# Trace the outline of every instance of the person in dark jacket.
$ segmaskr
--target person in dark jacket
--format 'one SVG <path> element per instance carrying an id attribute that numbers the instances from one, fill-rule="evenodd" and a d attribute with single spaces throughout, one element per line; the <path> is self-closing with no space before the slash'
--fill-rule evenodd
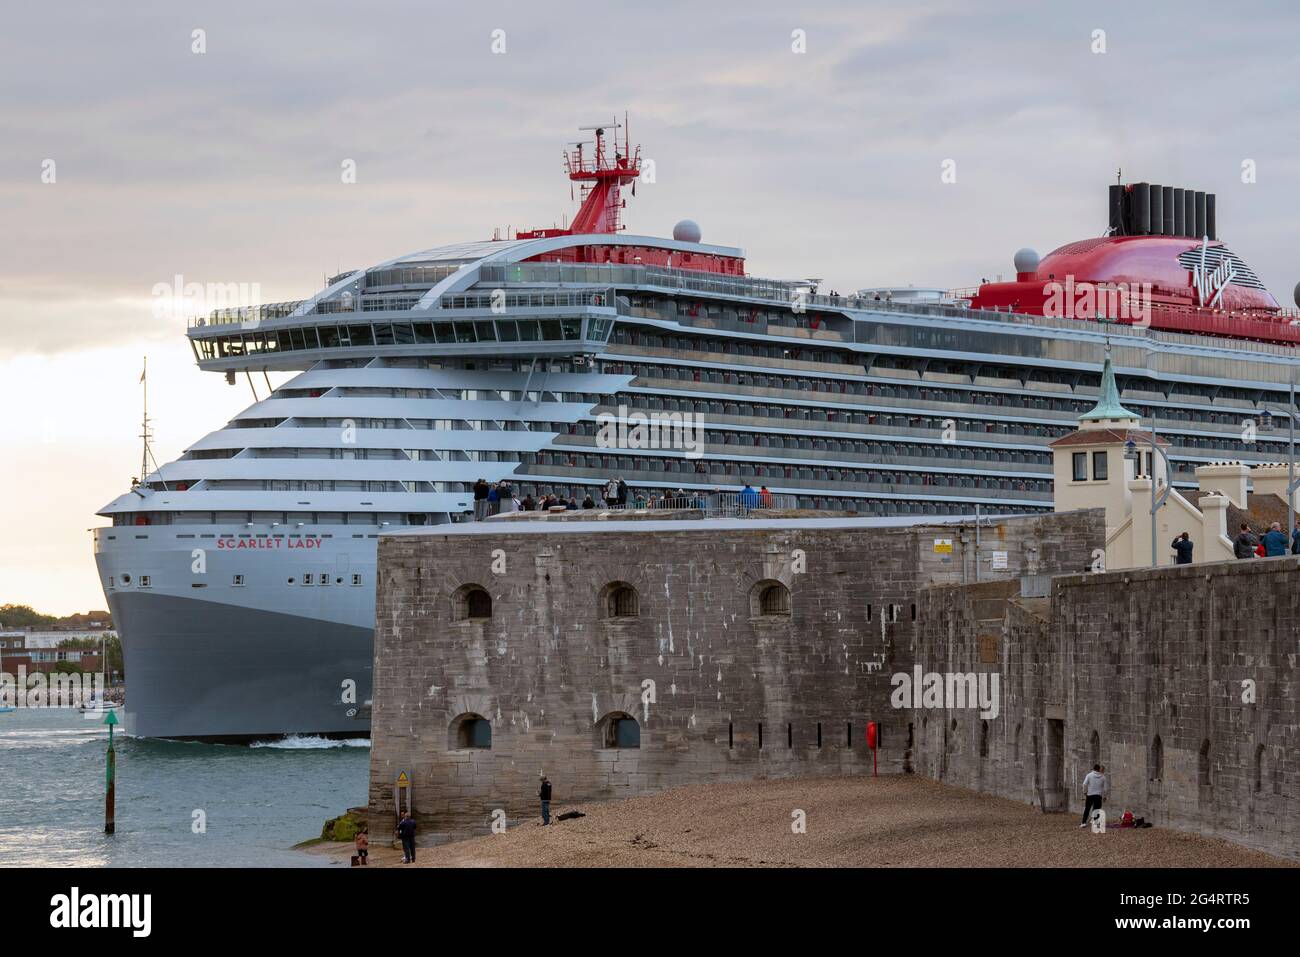
<path id="1" fill-rule="evenodd" d="M 583 501 L 582 507 L 585 510 L 595 509 L 595 503 L 591 495 L 587 494 Z"/>
<path id="2" fill-rule="evenodd" d="M 1190 564 L 1193 560 L 1193 554 L 1194 544 L 1190 539 L 1188 532 L 1184 532 L 1171 543 L 1171 547 L 1176 553 L 1175 564 Z"/>
<path id="3" fill-rule="evenodd" d="M 1266 557 L 1275 557 L 1287 555 L 1288 540 L 1286 535 L 1281 529 L 1279 522 L 1275 522 L 1270 525 L 1270 529 L 1263 537 L 1263 542 Z"/>
<path id="4" fill-rule="evenodd" d="M 617 481 L 617 485 L 616 500 L 618 505 L 625 508 L 629 500 L 629 491 L 626 482 L 620 477 Z"/>
<path id="5" fill-rule="evenodd" d="M 1300 519 L 1297 519 L 1296 525 L 1292 532 L 1291 542 L 1292 540 L 1291 552 L 1293 555 L 1300 554 Z"/>
<path id="6" fill-rule="evenodd" d="M 1255 557 L 1255 549 L 1259 543 L 1257 538 L 1251 531 L 1247 523 L 1242 523 L 1238 535 L 1234 540 L 1234 556 L 1239 559 L 1247 559 Z"/>
<path id="7" fill-rule="evenodd" d="M 474 512 L 476 520 L 481 520 L 487 517 L 487 502 L 489 491 L 488 483 L 483 478 L 479 478 L 473 486 Z"/>
<path id="8" fill-rule="evenodd" d="M 397 834 L 401 841 L 403 850 L 403 863 L 413 863 L 415 859 L 415 838 L 416 824 L 408 811 L 404 812 L 402 818 L 397 827 Z"/>
<path id="9" fill-rule="evenodd" d="M 543 825 L 549 825 L 550 821 L 550 805 L 552 793 L 552 787 L 551 783 L 547 777 L 543 775 L 540 782 L 539 793 Z"/>

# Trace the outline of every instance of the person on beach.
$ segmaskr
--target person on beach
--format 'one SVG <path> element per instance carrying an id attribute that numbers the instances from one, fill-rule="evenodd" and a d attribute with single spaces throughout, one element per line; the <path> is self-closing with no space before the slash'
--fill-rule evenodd
<path id="1" fill-rule="evenodd" d="M 397 828 L 397 834 L 401 841 L 403 850 L 403 863 L 415 863 L 415 838 L 416 824 L 409 812 L 404 812 L 401 820 Z"/>
<path id="2" fill-rule="evenodd" d="M 540 782 L 539 793 L 543 825 L 549 825 L 550 821 L 550 806 L 552 791 L 552 787 L 551 783 L 547 777 L 543 775 Z"/>
<path id="3" fill-rule="evenodd" d="M 355 844 L 357 852 L 358 863 L 363 866 L 368 864 L 368 830 L 364 827 L 358 831 L 355 840 Z"/>
<path id="4" fill-rule="evenodd" d="M 1108 783 L 1102 771 L 1101 765 L 1095 764 L 1091 770 L 1082 781 L 1085 792 L 1085 805 L 1082 822 L 1078 827 L 1083 828 L 1087 827 L 1094 810 L 1100 810 L 1105 796 L 1108 790 Z"/>

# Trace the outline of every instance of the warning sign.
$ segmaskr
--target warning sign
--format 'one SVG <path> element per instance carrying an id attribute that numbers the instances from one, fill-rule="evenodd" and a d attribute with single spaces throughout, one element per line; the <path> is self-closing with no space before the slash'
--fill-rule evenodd
<path id="1" fill-rule="evenodd" d="M 953 540 L 949 538 L 938 538 L 934 540 L 933 552 L 937 554 L 951 555 L 953 551 Z"/>

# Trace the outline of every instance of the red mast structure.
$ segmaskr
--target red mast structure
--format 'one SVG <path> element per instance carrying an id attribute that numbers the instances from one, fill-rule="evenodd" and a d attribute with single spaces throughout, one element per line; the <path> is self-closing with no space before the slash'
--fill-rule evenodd
<path id="1" fill-rule="evenodd" d="M 627 201 L 621 198 L 621 188 L 631 185 L 635 196 L 635 182 L 640 174 L 640 146 L 630 147 L 626 113 L 623 123 L 614 122 L 609 126 L 579 127 L 584 131 L 594 131 L 594 141 L 575 142 L 564 154 L 565 169 L 570 181 L 580 184 L 580 208 L 569 228 L 553 228 L 516 232 L 517 239 L 533 239 L 575 234 L 607 234 L 621 232 L 621 212 Z M 607 151 L 606 130 L 612 130 L 612 157 Z M 588 145 L 595 146 L 589 155 L 583 149 Z M 620 143 L 620 128 L 624 132 Z"/>

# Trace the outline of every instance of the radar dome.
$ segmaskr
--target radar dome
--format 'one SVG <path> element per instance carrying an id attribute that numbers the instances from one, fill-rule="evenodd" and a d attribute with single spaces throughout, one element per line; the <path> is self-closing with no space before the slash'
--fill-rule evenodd
<path id="1" fill-rule="evenodd" d="M 1036 251 L 1027 247 L 1018 250 L 1014 255 L 1014 266 L 1017 273 L 1035 273 L 1038 268 L 1040 260 Z"/>
<path id="2" fill-rule="evenodd" d="M 683 219 L 674 226 L 673 231 L 673 239 L 677 241 L 692 243 L 699 243 L 701 240 L 701 230 L 698 224 L 692 220 L 688 219 Z"/>
<path id="3" fill-rule="evenodd" d="M 1299 282 L 1295 288 L 1293 295 L 1293 298 L 1299 308 L 1300 306 L 1300 284 Z"/>

